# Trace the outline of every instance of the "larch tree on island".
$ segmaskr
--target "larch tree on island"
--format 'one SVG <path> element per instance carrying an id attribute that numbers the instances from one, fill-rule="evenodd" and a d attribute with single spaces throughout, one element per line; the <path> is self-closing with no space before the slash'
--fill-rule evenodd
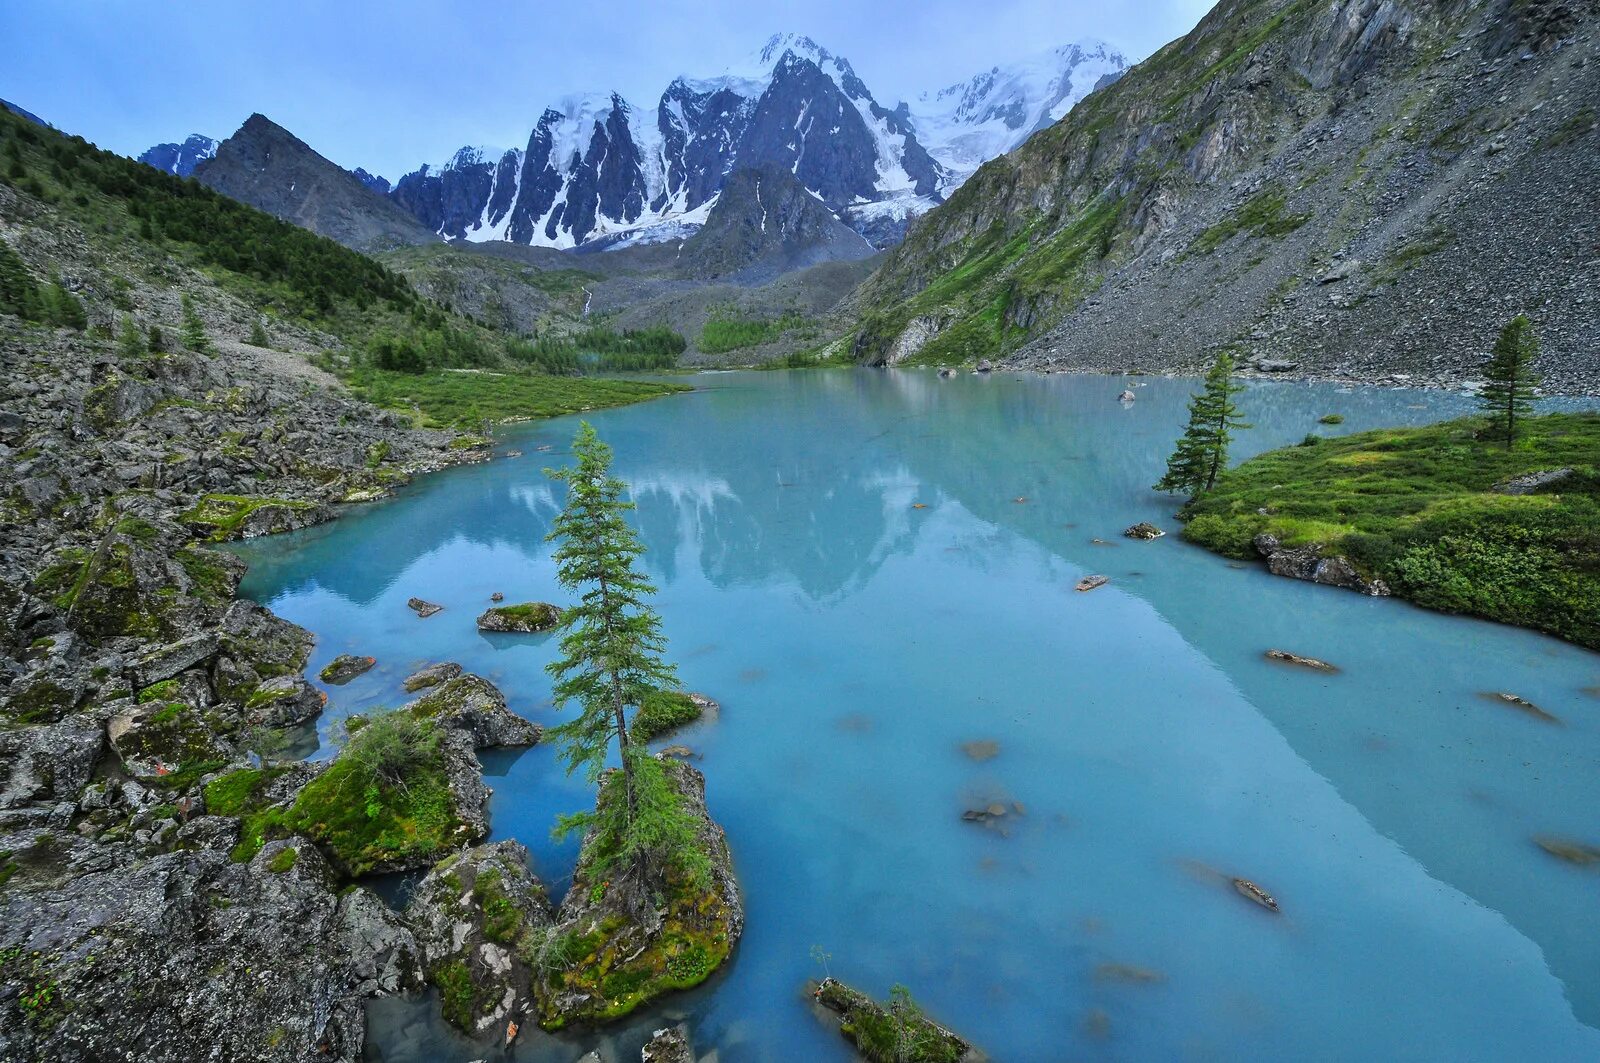
<path id="1" fill-rule="evenodd" d="M 1192 496 L 1211 489 L 1221 471 L 1226 467 L 1228 448 L 1234 431 L 1251 427 L 1242 420 L 1241 413 L 1232 398 L 1245 388 L 1232 379 L 1234 364 L 1230 354 L 1222 352 L 1206 375 L 1203 391 L 1191 398 L 1188 424 L 1168 462 L 1167 472 L 1155 486 L 1157 490 L 1187 493 Z"/>
<path id="2" fill-rule="evenodd" d="M 576 466 L 546 473 L 567 485 L 567 501 L 546 539 L 558 544 L 554 554 L 559 584 L 580 597 L 563 615 L 559 658 L 549 665 L 557 708 L 576 704 L 578 716 L 550 731 L 570 774 L 579 771 L 602 788 L 594 811 L 561 817 L 556 834 L 590 830 L 595 872 L 642 888 L 631 892 L 642 901 L 663 888 L 672 873 L 702 883 L 709 871 L 708 859 L 696 844 L 695 826 L 662 766 L 643 743 L 630 738 L 628 715 L 655 691 L 678 689 L 675 669 L 663 659 L 666 645 L 659 618 L 647 602 L 656 590 L 636 564 L 644 549 L 624 515 L 635 507 L 622 497 L 626 484 L 610 475 L 612 451 L 585 421 L 573 442 Z M 621 767 L 616 778 L 603 778 L 614 739 Z"/>

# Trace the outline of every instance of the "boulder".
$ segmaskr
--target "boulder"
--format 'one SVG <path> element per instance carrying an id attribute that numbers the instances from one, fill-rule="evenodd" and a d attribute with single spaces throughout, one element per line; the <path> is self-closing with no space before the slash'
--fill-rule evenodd
<path id="1" fill-rule="evenodd" d="M 407 606 L 415 612 L 422 618 L 427 618 L 441 611 L 444 607 L 417 597 L 410 597 L 407 602 Z"/>
<path id="2" fill-rule="evenodd" d="M 945 380 L 954 379 L 957 375 L 956 369 L 948 367 L 941 367 L 937 374 L 939 379 Z"/>
<path id="3" fill-rule="evenodd" d="M 250 725 L 278 729 L 307 723 L 319 715 L 326 703 L 327 696 L 306 681 L 302 675 L 294 673 L 279 676 L 262 682 L 248 697 L 244 706 L 244 721 Z"/>
<path id="4" fill-rule="evenodd" d="M 508 606 L 493 606 L 477 617 L 476 624 L 479 631 L 497 633 L 541 633 L 553 630 L 560 622 L 563 610 L 549 603 L 530 602 Z"/>
<path id="5" fill-rule="evenodd" d="M 405 915 L 415 935 L 429 979 L 442 990 L 444 1018 L 471 1035 L 479 1035 L 501 1027 L 533 1009 L 533 993 L 542 981 L 540 964 L 552 965 L 560 961 L 552 952 L 560 944 L 550 932 L 554 914 L 544 886 L 529 870 L 530 856 L 520 842 L 508 841 L 472 847 L 437 863 L 417 887 Z"/>
<path id="6" fill-rule="evenodd" d="M 532 746 L 539 741 L 543 729 L 511 711 L 501 691 L 487 680 L 472 674 L 460 674 L 432 687 L 421 697 L 407 704 L 404 708 L 418 717 L 437 720 L 441 726 L 462 731 L 470 736 L 476 748 Z"/>
<path id="7" fill-rule="evenodd" d="M 1123 534 L 1130 538 L 1145 541 L 1157 539 L 1164 536 L 1165 532 L 1157 526 L 1147 522 L 1139 522 L 1126 529 Z"/>
<path id="8" fill-rule="evenodd" d="M 462 666 L 452 661 L 429 666 L 418 671 L 407 677 L 403 682 L 404 689 L 408 692 L 412 692 L 437 685 L 461 675 L 463 671 Z"/>
<path id="9" fill-rule="evenodd" d="M 369 656 L 360 656 L 342 653 L 321 670 L 319 677 L 323 682 L 335 685 L 343 685 L 371 669 L 376 663 L 376 658 Z"/>
<path id="10" fill-rule="evenodd" d="M 1514 496 L 1529 495 L 1537 493 L 1545 488 L 1558 485 L 1576 475 L 1574 468 L 1567 468 L 1535 471 L 1515 477 L 1494 485 L 1492 490 L 1497 493 Z"/>
<path id="11" fill-rule="evenodd" d="M 692 1046 L 686 1025 L 680 1025 L 655 1030 L 651 1038 L 641 1051 L 641 1063 L 696 1063 Z"/>
<path id="12" fill-rule="evenodd" d="M 974 370 L 979 373 L 988 373 L 992 371 L 993 367 L 991 362 L 988 359 L 984 358 L 978 361 Z"/>
<path id="13" fill-rule="evenodd" d="M 1274 535 L 1263 533 L 1252 541 L 1259 554 L 1265 558 L 1268 569 L 1274 574 L 1357 591 L 1373 596 L 1388 596 L 1392 592 L 1383 580 L 1365 578 L 1349 560 L 1341 556 L 1324 556 L 1320 544 L 1313 544 L 1297 548 L 1284 548 Z"/>
<path id="14" fill-rule="evenodd" d="M 0 809 L 11 809 L 34 803 L 53 803 L 65 800 L 75 801 L 90 779 L 105 748 L 105 729 L 100 721 L 85 715 L 75 715 L 47 725 L 0 730 Z"/>

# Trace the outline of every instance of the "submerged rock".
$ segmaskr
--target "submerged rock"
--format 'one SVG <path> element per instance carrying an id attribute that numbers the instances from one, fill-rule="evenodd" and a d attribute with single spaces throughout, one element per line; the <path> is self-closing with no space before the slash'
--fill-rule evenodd
<path id="1" fill-rule="evenodd" d="M 693 1050 L 686 1025 L 681 1025 L 655 1030 L 650 1040 L 642 1049 L 641 1056 L 642 1063 L 695 1063 Z"/>
<path id="2" fill-rule="evenodd" d="M 552 630 L 561 622 L 562 609 L 549 603 L 529 602 L 524 604 L 505 606 L 492 606 L 477 618 L 476 625 L 479 631 L 497 633 L 541 633 Z"/>
<path id="3" fill-rule="evenodd" d="M 938 371 L 938 378 L 945 380 L 954 379 L 957 375 L 956 369 L 948 367 L 941 367 Z"/>
<path id="4" fill-rule="evenodd" d="M 682 800 L 685 812 L 695 825 L 696 845 L 710 867 L 700 884 L 676 870 L 664 869 L 654 881 L 643 881 L 633 872 L 601 879 L 596 871 L 595 831 L 586 835 L 572 882 L 559 911 L 553 933 L 567 946 L 562 965 L 548 971 L 540 992 L 540 1024 L 547 1029 L 614 1019 L 665 993 L 700 984 L 725 962 L 743 931 L 744 913 L 725 835 L 706 810 L 703 775 L 685 763 L 660 757 L 653 759 Z M 620 773 L 612 771 L 602 778 L 599 802 L 620 798 Z"/>
<path id="5" fill-rule="evenodd" d="M 998 755 L 1000 747 L 998 742 L 993 740 L 971 740 L 961 744 L 962 752 L 970 759 L 981 763 L 992 759 Z"/>
<path id="6" fill-rule="evenodd" d="M 1118 402 L 1129 403 L 1136 401 L 1136 394 L 1130 389 L 1125 389 L 1117 396 Z"/>
<path id="7" fill-rule="evenodd" d="M 1235 890 L 1242 896 L 1263 908 L 1276 913 L 1280 910 L 1277 901 L 1272 896 L 1259 886 L 1250 880 L 1236 877 L 1231 880 Z"/>
<path id="8" fill-rule="evenodd" d="M 320 671 L 321 681 L 335 685 L 342 685 L 363 674 L 376 665 L 376 658 L 369 656 L 359 656 L 342 653 Z"/>
<path id="9" fill-rule="evenodd" d="M 407 606 L 423 619 L 442 611 L 443 607 L 439 605 L 417 597 L 410 597 L 407 602 Z"/>
<path id="10" fill-rule="evenodd" d="M 452 662 L 447 662 L 429 666 L 418 671 L 407 677 L 403 682 L 404 689 L 408 692 L 412 692 L 437 685 L 462 674 L 463 670 L 460 664 Z"/>
<path id="11" fill-rule="evenodd" d="M 1337 667 L 1327 662 L 1315 658 L 1302 656 L 1275 648 L 1265 651 L 1264 656 L 1268 659 L 1331 673 L 1335 673 L 1339 671 Z"/>
<path id="12" fill-rule="evenodd" d="M 1150 541 L 1164 536 L 1165 532 L 1157 526 L 1147 522 L 1139 522 L 1126 529 L 1123 534 L 1127 537 L 1139 540 Z"/>
<path id="13" fill-rule="evenodd" d="M 1513 693 L 1505 692 L 1491 692 L 1484 695 L 1494 701 L 1511 707 L 1543 722 L 1557 724 L 1562 723 L 1561 719 L 1532 702 Z"/>
<path id="14" fill-rule="evenodd" d="M 1600 865 L 1600 847 L 1568 839 L 1549 836 L 1539 836 L 1534 839 L 1535 843 L 1546 852 L 1566 862 L 1580 866 L 1591 866 Z"/>
<path id="15" fill-rule="evenodd" d="M 1122 983 L 1136 985 L 1150 985 L 1162 983 L 1166 980 L 1166 975 L 1161 971 L 1129 964 L 1114 962 L 1106 962 L 1098 965 L 1095 970 L 1096 981 Z"/>
<path id="16" fill-rule="evenodd" d="M 908 996 L 895 999 L 886 1007 L 864 994 L 828 976 L 812 989 L 813 1000 L 822 1007 L 840 1016 L 840 1031 L 870 1063 L 976 1063 L 985 1057 L 958 1035 L 927 1017 Z M 913 1046 L 909 1054 L 906 1049 L 907 1041 Z"/>
<path id="17" fill-rule="evenodd" d="M 1276 536 L 1263 533 L 1254 539 L 1253 544 L 1273 574 L 1357 591 L 1373 596 L 1389 596 L 1392 591 L 1382 579 L 1366 579 L 1347 558 L 1340 556 L 1323 556 L 1321 546 L 1316 544 L 1295 548 L 1284 548 Z"/>
<path id="18" fill-rule="evenodd" d="M 529 852 L 517 841 L 507 841 L 466 849 L 436 864 L 415 890 L 405 918 L 414 931 L 428 979 L 441 990 L 443 1018 L 470 1034 L 478 1035 L 518 1019 L 532 1010 L 535 986 L 542 981 L 541 964 L 549 961 L 553 912 L 544 885 L 529 871 Z"/>

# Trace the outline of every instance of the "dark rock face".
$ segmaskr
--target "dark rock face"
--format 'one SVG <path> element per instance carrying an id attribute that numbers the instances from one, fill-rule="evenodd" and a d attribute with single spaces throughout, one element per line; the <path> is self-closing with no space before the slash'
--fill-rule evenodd
<path id="1" fill-rule="evenodd" d="M 878 190 L 876 141 L 853 100 L 868 102 L 874 115 L 885 120 L 892 131 L 907 138 L 908 151 L 904 164 L 919 194 L 932 195 L 937 184 L 932 161 L 917 143 L 902 114 L 883 111 L 851 72 L 841 87 L 812 60 L 786 52 L 774 72 L 772 82 L 756 106 L 738 150 L 739 159 L 752 163 L 775 163 L 791 170 L 804 186 L 818 193 L 829 206 L 838 211 L 859 198 L 876 199 Z"/>
<path id="2" fill-rule="evenodd" d="M 210 188 L 358 250 L 374 250 L 437 241 L 434 231 L 395 203 L 371 190 L 361 179 L 323 157 L 281 127 L 256 113 L 233 135 L 219 145 L 215 156 L 195 169 L 194 176 Z"/>
<path id="3" fill-rule="evenodd" d="M 98 1060 L 128 1057 L 176 1063 L 202 1058 L 332 1061 L 358 1058 L 364 1035 L 362 999 L 376 992 L 395 992 L 414 986 L 418 967 L 412 934 L 371 894 L 360 887 L 341 897 L 329 869 L 313 847 L 303 842 L 273 843 L 248 864 L 234 863 L 225 849 L 204 844 L 202 832 L 188 834 L 196 847 L 141 859 L 58 832 L 25 831 L 0 836 L 0 845 L 16 855 L 19 869 L 0 896 L 0 949 L 18 949 L 20 959 L 7 961 L 7 980 L 27 994 L 44 985 L 54 987 L 42 1007 L 23 1009 L 19 993 L 0 993 L 0 1056 L 10 1059 Z"/>
<path id="4" fill-rule="evenodd" d="M 658 113 L 659 130 L 663 139 L 667 164 L 664 186 L 651 208 L 659 211 L 676 199 L 684 210 L 693 210 L 715 195 L 734 166 L 737 145 L 741 143 L 756 103 L 724 86 L 698 92 L 681 78 L 674 81 L 663 94 Z"/>
<path id="5" fill-rule="evenodd" d="M 706 279 L 729 277 L 743 283 L 760 283 L 785 272 L 829 261 L 866 259 L 876 252 L 869 243 L 841 222 L 784 166 L 770 165 L 755 169 L 740 169 L 729 177 L 703 228 L 682 245 L 678 262 L 692 275 Z"/>
<path id="6" fill-rule="evenodd" d="M 1256 537 L 1254 545 L 1266 561 L 1268 569 L 1274 574 L 1357 591 L 1374 596 L 1388 596 L 1391 592 L 1384 580 L 1364 578 L 1348 559 L 1340 556 L 1327 557 L 1322 554 L 1320 547 L 1313 545 L 1296 548 L 1284 548 L 1273 535 L 1264 534 Z"/>
<path id="7" fill-rule="evenodd" d="M 451 987 L 445 1006 L 445 1017 L 470 1034 L 483 1034 L 523 1018 L 533 1007 L 533 996 L 542 974 L 534 966 L 548 940 L 554 914 L 543 884 L 529 871 L 530 855 L 519 842 L 507 841 L 468 849 L 437 864 L 418 885 L 406 916 L 416 935 L 424 968 L 434 983 Z"/>
<path id="8" fill-rule="evenodd" d="M 495 199 L 506 200 L 514 190 L 515 174 L 520 161 L 514 151 L 497 158 L 486 158 L 480 150 L 462 148 L 447 165 L 436 170 L 428 166 L 401 178 L 391 194 L 392 199 L 437 233 L 460 238 L 488 211 L 492 223 L 504 214 L 504 202 L 497 213 Z M 507 177 L 502 195 L 495 196 L 501 176 Z"/>
<path id="9" fill-rule="evenodd" d="M 358 167 L 351 173 L 371 190 L 380 195 L 387 195 L 392 191 L 390 182 L 382 176 L 371 174 L 363 168 Z"/>
<path id="10" fill-rule="evenodd" d="M 181 143 L 166 143 L 153 146 L 139 156 L 137 160 L 160 170 L 181 177 L 189 177 L 199 165 L 216 154 L 218 141 L 200 134 L 191 134 Z"/>

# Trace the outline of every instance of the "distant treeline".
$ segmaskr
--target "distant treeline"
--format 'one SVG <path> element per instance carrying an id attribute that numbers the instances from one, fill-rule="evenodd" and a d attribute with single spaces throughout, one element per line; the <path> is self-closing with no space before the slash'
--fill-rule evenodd
<path id="1" fill-rule="evenodd" d="M 673 368 L 688 345 L 682 335 L 664 326 L 618 331 L 605 326 L 597 326 L 569 336 L 544 336 L 534 340 L 514 339 L 507 344 L 507 353 L 512 359 L 551 373 L 574 373 L 588 371 L 646 371 Z"/>
<path id="2" fill-rule="evenodd" d="M 738 316 L 725 312 L 714 313 L 705 323 L 697 346 L 705 353 L 714 354 L 764 345 L 773 341 L 790 331 L 809 328 L 814 324 L 807 317 L 792 311 L 775 318 L 755 318 Z"/>

